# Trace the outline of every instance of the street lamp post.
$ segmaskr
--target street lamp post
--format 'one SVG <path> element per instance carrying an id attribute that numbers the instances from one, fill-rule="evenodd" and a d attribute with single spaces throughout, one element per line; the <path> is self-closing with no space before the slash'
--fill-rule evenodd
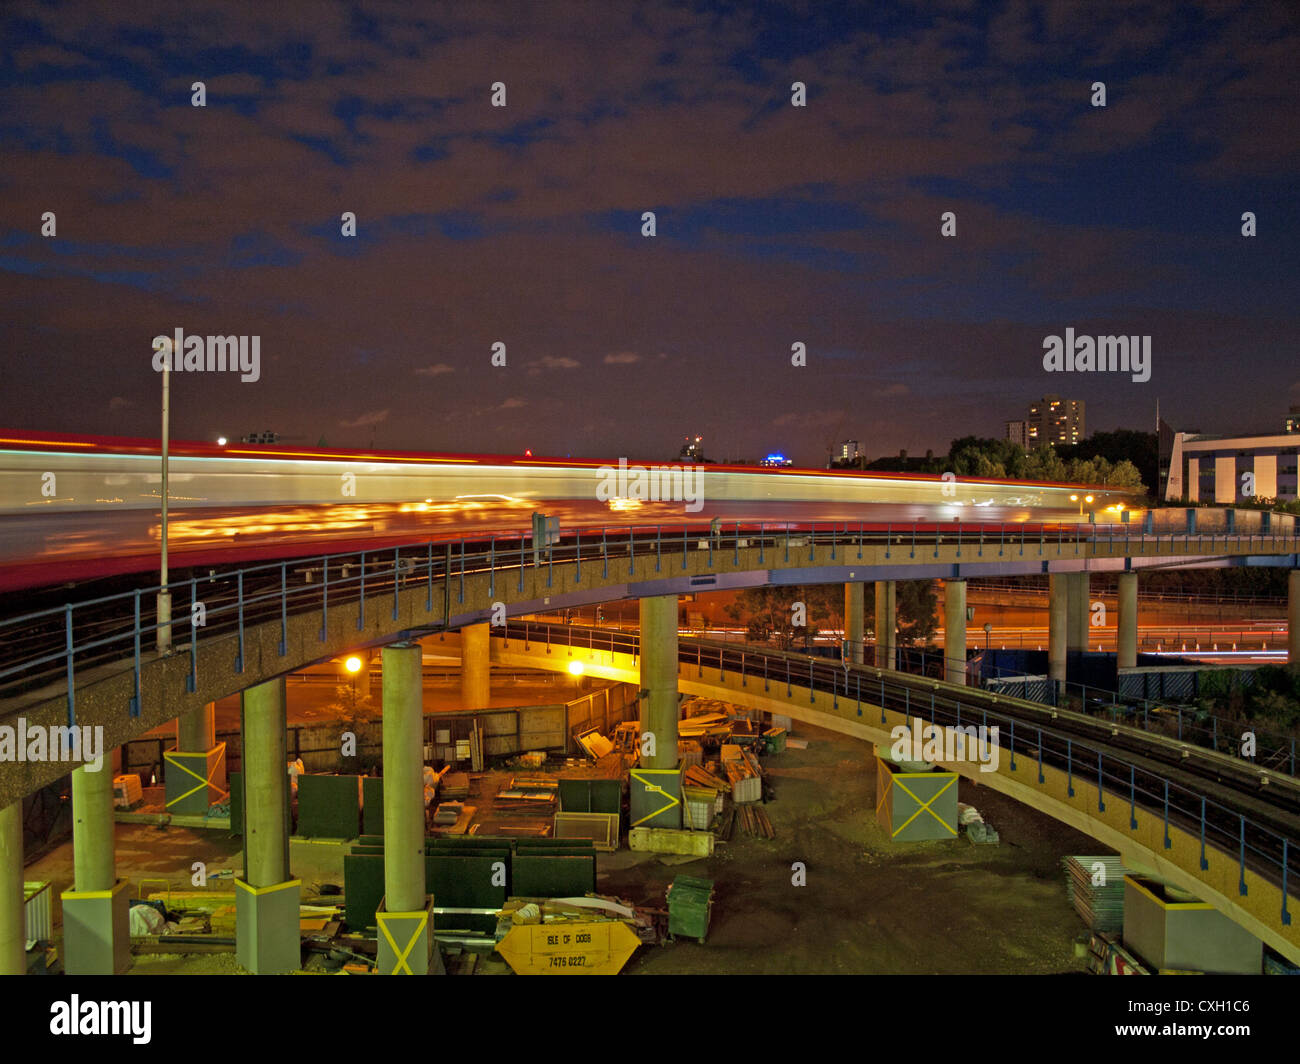
<path id="1" fill-rule="evenodd" d="M 169 390 L 170 362 L 174 346 L 167 341 L 167 357 L 164 361 L 162 375 L 161 481 L 161 538 L 160 587 L 157 597 L 157 619 L 156 646 L 160 654 L 171 653 L 171 594 L 168 588 L 168 493 L 169 437 Z"/>

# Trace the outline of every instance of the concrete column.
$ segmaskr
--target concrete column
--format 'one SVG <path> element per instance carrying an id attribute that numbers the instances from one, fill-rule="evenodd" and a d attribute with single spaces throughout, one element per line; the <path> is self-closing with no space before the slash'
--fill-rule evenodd
<path id="1" fill-rule="evenodd" d="M 945 614 L 944 637 L 945 676 L 946 682 L 964 685 L 966 680 L 966 582 L 962 580 L 947 580 L 944 584 L 944 604 Z"/>
<path id="2" fill-rule="evenodd" d="M 1134 572 L 1124 572 L 1119 575 L 1118 580 L 1117 657 L 1117 668 L 1131 668 L 1136 667 L 1138 626 L 1138 575 Z"/>
<path id="3" fill-rule="evenodd" d="M 1288 580 L 1288 663 L 1294 668 L 1300 668 L 1300 570 L 1294 570 L 1289 573 Z"/>
<path id="4" fill-rule="evenodd" d="M 849 582 L 844 585 L 845 597 L 845 638 L 849 645 L 846 661 L 860 665 L 863 661 L 864 620 L 865 606 L 864 584 L 860 582 Z"/>
<path id="5" fill-rule="evenodd" d="M 642 690 L 640 705 L 640 727 L 643 734 L 649 732 L 654 735 L 655 751 L 653 757 L 641 757 L 642 767 L 661 769 L 675 769 L 678 761 L 678 600 L 676 595 L 640 598 L 640 686 Z"/>
<path id="6" fill-rule="evenodd" d="M 878 668 L 895 669 L 897 664 L 896 641 L 897 618 L 896 611 L 896 581 L 875 581 L 875 602 L 874 613 L 876 640 L 874 664 Z"/>
<path id="7" fill-rule="evenodd" d="M 421 647 L 404 643 L 385 647 L 382 652 L 383 701 L 382 705 L 385 863 L 385 894 L 389 911 L 409 911 L 423 907 L 426 893 L 424 854 L 425 825 L 423 793 L 423 688 Z"/>
<path id="8" fill-rule="evenodd" d="M 245 690 L 242 696 L 242 729 L 245 833 L 244 838 L 244 878 L 235 878 L 236 912 L 236 954 L 238 963 L 255 974 L 281 974 L 299 969 L 301 962 L 301 942 L 298 928 L 301 882 L 289 878 L 289 832 L 285 681 L 281 677 Z"/>
<path id="9" fill-rule="evenodd" d="M 24 974 L 26 969 L 24 882 L 23 865 L 22 798 L 0 810 L 0 976 Z"/>
<path id="10" fill-rule="evenodd" d="M 280 678 L 245 690 L 242 697 L 243 739 L 242 743 L 245 825 L 245 871 L 248 885 L 258 888 L 281 883 L 289 879 L 287 805 L 288 791 L 285 680 Z"/>
<path id="11" fill-rule="evenodd" d="M 491 701 L 489 656 L 490 650 L 489 637 L 490 629 L 487 623 L 466 626 L 461 629 L 462 661 L 462 700 L 464 709 L 476 709 L 488 707 Z"/>
<path id="12" fill-rule="evenodd" d="M 166 753 L 165 787 L 166 809 L 170 814 L 205 815 L 211 803 L 221 800 L 226 795 L 225 782 L 224 743 L 218 746 L 215 735 L 215 703 L 177 717 L 177 749 Z"/>
<path id="13" fill-rule="evenodd" d="M 114 805 L 111 772 L 105 771 L 106 765 L 97 772 L 92 772 L 87 768 L 77 768 L 72 773 L 73 831 L 75 891 L 79 893 L 110 891 L 115 885 L 115 845 L 113 811 Z"/>
<path id="14" fill-rule="evenodd" d="M 104 975 L 124 973 L 130 966 L 127 882 L 116 879 L 113 810 L 113 778 L 106 755 L 98 772 L 82 767 L 72 771 L 74 888 L 61 894 L 65 969 L 70 975 Z"/>
<path id="15" fill-rule="evenodd" d="M 1067 611 L 1067 649 L 1073 651 L 1082 651 L 1088 649 L 1089 623 L 1090 616 L 1089 605 L 1089 574 L 1085 572 L 1067 574 L 1068 598 Z"/>
<path id="16" fill-rule="evenodd" d="M 1049 574 L 1049 678 L 1056 683 L 1058 694 L 1063 692 L 1067 674 L 1067 639 L 1069 592 L 1069 574 Z"/>
<path id="17" fill-rule="evenodd" d="M 216 746 L 215 735 L 215 703 L 209 703 L 202 708 L 180 715 L 177 719 L 177 750 L 190 752 L 207 751 Z"/>

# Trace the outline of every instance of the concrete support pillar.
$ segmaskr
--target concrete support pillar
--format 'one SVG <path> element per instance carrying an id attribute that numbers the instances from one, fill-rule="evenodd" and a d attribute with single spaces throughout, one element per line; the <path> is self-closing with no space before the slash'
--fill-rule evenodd
<path id="1" fill-rule="evenodd" d="M 215 741 L 215 703 L 177 717 L 177 745 L 175 750 L 166 752 L 165 791 L 166 809 L 170 814 L 205 815 L 210 804 L 223 800 L 227 796 L 226 786 L 225 746 Z"/>
<path id="2" fill-rule="evenodd" d="M 301 881 L 289 878 L 289 829 L 285 681 L 281 678 L 245 690 L 242 697 L 243 770 L 245 823 L 244 878 L 236 878 L 236 951 L 238 963 L 255 974 L 281 974 L 299 969 L 302 960 L 299 926 Z"/>
<path id="3" fill-rule="evenodd" d="M 864 656 L 863 652 L 865 603 L 864 584 L 860 582 L 849 582 L 844 585 L 845 597 L 844 615 L 845 619 L 845 639 L 848 643 L 846 661 L 856 664 L 862 664 Z"/>
<path id="4" fill-rule="evenodd" d="M 877 668 L 895 669 L 897 665 L 896 636 L 897 624 L 896 601 L 896 581 L 875 581 L 875 594 L 874 617 L 876 639 L 874 663 Z"/>
<path id="5" fill-rule="evenodd" d="M 1300 668 L 1300 570 L 1294 570 L 1289 573 L 1288 580 L 1288 664 L 1294 668 Z"/>
<path id="6" fill-rule="evenodd" d="M 115 842 L 113 812 L 114 803 L 111 773 L 104 771 L 93 772 L 84 767 L 72 771 L 73 830 L 75 891 L 80 892 L 98 892 L 111 890 L 115 882 Z"/>
<path id="7" fill-rule="evenodd" d="M 490 648 L 489 639 L 490 629 L 487 623 L 466 626 L 461 629 L 462 661 L 462 695 L 463 709 L 487 708 L 490 704 L 490 673 L 489 660 Z"/>
<path id="8" fill-rule="evenodd" d="M 383 648 L 383 750 L 385 865 L 385 890 L 389 909 L 410 910 L 423 906 L 426 892 L 424 856 L 425 823 L 423 793 L 423 695 L 421 649 L 414 644 L 397 644 Z"/>
<path id="9" fill-rule="evenodd" d="M 24 974 L 26 970 L 24 880 L 23 867 L 22 798 L 0 810 L 0 976 Z"/>
<path id="10" fill-rule="evenodd" d="M 676 595 L 640 598 L 640 684 L 642 692 L 640 704 L 640 725 L 643 736 L 648 732 L 654 735 L 654 755 L 641 757 L 642 767 L 661 769 L 675 769 L 678 762 L 678 601 Z"/>
<path id="11" fill-rule="evenodd" d="M 247 882 L 257 888 L 280 884 L 289 878 L 288 823 L 286 813 L 288 791 L 285 681 L 281 678 L 247 689 L 242 695 L 243 741 L 242 761 L 245 792 L 245 870 Z"/>
<path id="12" fill-rule="evenodd" d="M 1069 592 L 1069 574 L 1049 574 L 1049 678 L 1055 682 L 1058 696 L 1064 692 L 1067 675 L 1067 639 Z"/>
<path id="13" fill-rule="evenodd" d="M 944 586 L 944 604 L 945 614 L 944 637 L 945 679 L 949 683 L 966 685 L 966 582 L 962 580 L 946 580 Z"/>
<path id="14" fill-rule="evenodd" d="M 1074 651 L 1088 650 L 1089 622 L 1090 617 L 1089 602 L 1089 574 L 1085 572 L 1067 574 L 1068 595 L 1067 614 L 1067 650 Z"/>
<path id="15" fill-rule="evenodd" d="M 209 703 L 200 709 L 181 715 L 177 718 L 177 749 L 184 751 L 207 751 L 215 746 L 215 703 Z"/>
<path id="16" fill-rule="evenodd" d="M 115 878 L 115 858 L 113 777 L 105 759 L 98 772 L 81 767 L 72 771 L 74 889 L 62 893 L 65 971 L 74 975 L 118 974 L 130 967 L 127 882 Z"/>
<path id="17" fill-rule="evenodd" d="M 425 808 L 423 798 L 423 689 L 422 652 L 418 645 L 402 643 L 383 648 L 382 673 L 383 692 L 384 866 L 385 895 L 376 916 L 379 927 L 378 967 L 381 974 L 428 974 L 435 941 L 431 925 L 433 900 L 426 897 L 425 858 Z"/>
<path id="18" fill-rule="evenodd" d="M 1136 667 L 1138 627 L 1138 575 L 1134 572 L 1124 572 L 1119 575 L 1118 580 L 1117 657 L 1117 668 L 1131 668 Z"/>

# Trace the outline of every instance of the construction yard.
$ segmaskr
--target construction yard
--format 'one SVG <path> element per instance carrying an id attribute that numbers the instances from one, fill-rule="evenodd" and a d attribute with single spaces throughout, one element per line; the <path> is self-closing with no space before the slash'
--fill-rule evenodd
<path id="1" fill-rule="evenodd" d="M 1096 851 L 1098 844 L 1062 824 L 962 779 L 959 800 L 978 809 L 1001 836 L 997 845 L 974 845 L 963 833 L 944 840 L 891 841 L 876 817 L 877 783 L 870 746 L 836 734 L 800 726 L 794 745 L 760 756 L 767 801 L 755 802 L 773 837 L 755 820 L 752 834 L 739 813 L 708 856 L 633 851 L 623 838 L 616 851 L 595 854 L 595 893 L 643 912 L 664 912 L 666 890 L 679 875 L 713 884 L 704 944 L 689 936 L 656 934 L 661 944 L 639 946 L 622 970 L 630 974 L 897 973 L 1064 973 L 1085 971 L 1074 942 L 1086 930 L 1065 893 L 1062 856 Z M 232 908 L 222 904 L 233 887 L 221 872 L 241 870 L 240 839 L 227 831 L 121 822 L 117 828 L 118 872 L 144 895 L 152 894 L 171 910 L 185 908 L 200 891 L 189 883 L 189 868 L 203 861 L 208 878 L 210 944 L 195 935 L 180 954 L 168 952 L 167 935 L 135 940 L 133 971 L 138 974 L 236 973 Z M 332 907 L 345 889 L 344 860 L 351 840 L 293 838 L 291 873 L 303 883 L 304 913 L 303 938 L 339 927 Z M 494 833 L 544 834 L 554 807 L 535 810 L 497 795 L 519 777 L 517 768 L 471 773 L 467 803 Z M 504 974 L 510 971 L 486 935 L 479 943 L 442 943 L 452 974 Z M 28 878 L 52 881 L 55 896 L 72 883 L 72 846 L 67 843 L 28 868 Z M 337 972 L 344 957 L 325 948 L 306 951 L 305 971 Z M 605 774 L 597 765 L 530 767 L 528 779 L 559 768 L 562 776 L 599 779 Z M 170 905 L 161 880 L 176 893 Z M 189 928 L 205 925 L 191 913 Z"/>

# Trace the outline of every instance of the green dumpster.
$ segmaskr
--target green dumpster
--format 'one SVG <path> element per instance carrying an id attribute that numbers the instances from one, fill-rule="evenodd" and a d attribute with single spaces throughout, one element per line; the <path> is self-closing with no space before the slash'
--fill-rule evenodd
<path id="1" fill-rule="evenodd" d="M 703 945 L 709 925 L 712 903 L 713 881 L 682 875 L 676 876 L 668 889 L 669 931 L 670 936 L 682 935 L 695 938 Z"/>

